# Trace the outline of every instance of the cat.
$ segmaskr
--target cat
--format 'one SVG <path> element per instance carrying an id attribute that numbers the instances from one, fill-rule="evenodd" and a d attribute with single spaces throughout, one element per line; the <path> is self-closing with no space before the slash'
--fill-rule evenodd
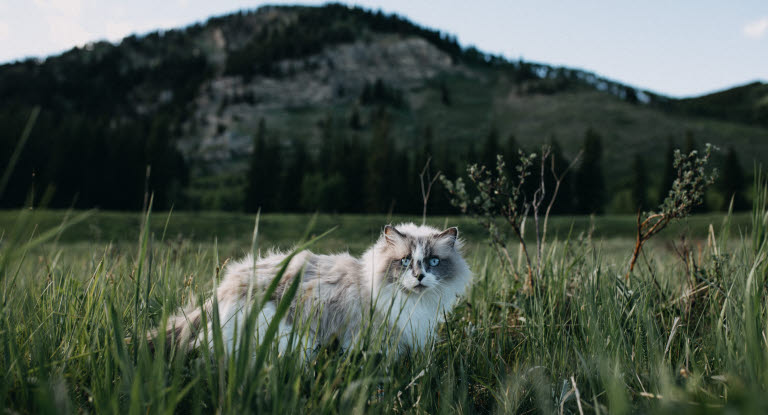
<path id="1" fill-rule="evenodd" d="M 278 328 L 278 348 L 280 355 L 287 349 L 293 324 L 307 328 L 308 334 L 302 346 L 307 355 L 321 345 L 337 340 L 343 351 L 352 347 L 369 323 L 386 330 L 390 340 L 386 346 L 398 354 L 406 350 L 423 349 L 433 337 L 437 326 L 470 284 L 472 274 L 462 255 L 463 241 L 458 238 L 458 229 L 454 227 L 441 231 L 432 227 L 406 223 L 395 226 L 387 225 L 376 242 L 359 259 L 348 254 L 321 255 L 306 251 L 296 254 L 290 261 L 275 291 L 263 306 L 256 319 L 254 333 L 256 340 L 263 338 L 281 299 L 295 277 L 303 272 L 299 288 Z M 243 324 L 254 301 L 261 298 L 288 255 L 281 253 L 272 253 L 258 259 L 248 256 L 227 266 L 222 280 L 215 293 L 217 301 L 223 342 L 227 352 L 237 349 L 240 340 L 237 333 L 243 334 Z M 167 344 L 186 350 L 203 346 L 206 338 L 212 348 L 213 330 L 211 312 L 214 302 L 210 298 L 202 305 L 189 306 L 168 320 L 166 330 Z M 151 347 L 156 340 L 159 332 L 156 328 L 148 334 Z M 202 327 L 202 312 L 206 313 L 207 327 Z"/>

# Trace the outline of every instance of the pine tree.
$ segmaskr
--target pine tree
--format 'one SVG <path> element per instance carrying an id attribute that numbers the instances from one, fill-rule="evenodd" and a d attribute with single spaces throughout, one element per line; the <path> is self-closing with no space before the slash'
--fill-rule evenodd
<path id="1" fill-rule="evenodd" d="M 391 203 L 389 187 L 389 179 L 385 173 L 389 170 L 392 158 L 392 144 L 390 138 L 390 125 L 389 114 L 384 110 L 380 108 L 375 118 L 375 125 L 372 132 L 371 147 L 368 157 L 368 168 L 366 184 L 365 188 L 366 192 L 366 210 L 370 213 L 380 213 L 388 211 Z"/>
<path id="2" fill-rule="evenodd" d="M 422 141 L 421 152 L 421 157 L 426 163 L 426 159 L 433 156 L 433 143 L 434 135 L 433 130 L 431 125 L 428 125 L 424 130 Z"/>
<path id="3" fill-rule="evenodd" d="M 585 134 L 583 158 L 579 169 L 576 174 L 575 181 L 576 200 L 578 204 L 578 210 L 583 214 L 599 213 L 603 212 L 606 197 L 605 192 L 605 183 L 602 168 L 602 148 L 601 137 L 590 127 Z"/>
<path id="4" fill-rule="evenodd" d="M 308 211 L 335 212 L 339 212 L 346 193 L 344 179 L 339 173 L 328 174 L 324 174 L 319 171 L 305 176 L 302 182 L 301 198 L 300 203 L 303 208 Z"/>
<path id="5" fill-rule="evenodd" d="M 436 150 L 436 156 L 435 171 L 439 170 L 443 174 L 450 178 L 453 178 L 467 174 L 463 164 L 459 164 L 453 150 L 444 146 Z M 429 211 L 433 214 L 443 214 L 456 213 L 458 210 L 451 205 L 449 196 L 443 187 L 440 180 L 438 180 L 433 191 L 434 197 L 431 198 L 429 204 Z"/>
<path id="6" fill-rule="evenodd" d="M 293 156 L 286 172 L 281 193 L 280 205 L 284 211 L 299 211 L 302 198 L 302 182 L 305 176 L 312 173 L 312 167 L 309 159 L 304 141 L 296 138 L 292 143 Z"/>
<path id="7" fill-rule="evenodd" d="M 464 161 L 464 165 L 461 170 L 463 174 L 464 173 L 466 172 L 466 167 L 472 164 L 474 164 L 480 162 L 478 159 L 475 149 L 474 143 L 470 142 L 468 146 L 467 155 L 466 159 Z"/>
<path id="8" fill-rule="evenodd" d="M 353 186 L 349 183 L 362 176 L 359 171 L 353 173 L 349 173 L 349 167 L 357 167 L 359 163 L 357 152 L 349 146 L 349 142 L 345 136 L 346 130 L 329 114 L 325 119 L 318 122 L 320 130 L 320 146 L 315 171 L 304 178 L 301 188 L 301 205 L 304 209 L 312 211 L 339 212 L 349 211 L 354 203 L 355 194 L 346 190 L 352 188 L 361 188 L 356 181 Z"/>
<path id="9" fill-rule="evenodd" d="M 335 128 L 334 120 L 330 115 L 318 123 L 321 130 L 321 138 L 318 161 L 318 169 L 327 174 L 331 174 L 336 172 L 340 163 L 340 158 L 344 156 L 339 152 L 339 144 L 338 133 Z"/>
<path id="10" fill-rule="evenodd" d="M 254 140 L 253 148 L 248 173 L 245 200 L 245 207 L 247 212 L 255 212 L 260 208 L 264 211 L 269 211 L 279 207 L 276 198 L 279 194 L 281 184 L 280 175 L 280 161 L 279 148 L 271 143 L 267 136 L 265 120 L 261 118 Z"/>
<path id="11" fill-rule="evenodd" d="M 689 155 L 692 151 L 697 149 L 697 145 L 695 140 L 694 135 L 692 130 L 687 130 L 685 133 L 685 153 Z"/>
<path id="12" fill-rule="evenodd" d="M 632 166 L 633 173 L 632 186 L 632 200 L 634 208 L 644 212 L 648 209 L 647 190 L 647 174 L 644 161 L 640 154 L 636 154 Z"/>
<path id="13" fill-rule="evenodd" d="M 271 212 L 282 211 L 284 206 L 281 204 L 282 196 L 284 174 L 282 152 L 280 142 L 277 137 L 271 137 L 267 136 L 265 141 L 267 149 L 266 153 L 266 159 L 261 161 L 264 163 L 267 174 L 264 185 L 266 200 L 264 205 L 267 212 Z"/>
<path id="14" fill-rule="evenodd" d="M 407 152 L 394 150 L 392 156 L 392 163 L 389 178 L 390 198 L 392 201 L 395 212 L 402 213 L 408 213 L 413 212 L 414 204 L 418 201 L 419 191 L 414 187 L 412 177 L 418 175 L 408 157 Z"/>
<path id="15" fill-rule="evenodd" d="M 362 122 L 360 117 L 359 108 L 355 107 L 350 117 L 349 124 L 350 128 L 354 130 L 358 131 L 362 129 Z"/>
<path id="16" fill-rule="evenodd" d="M 733 211 L 739 211 L 749 209 L 744 193 L 745 181 L 745 176 L 737 155 L 733 147 L 729 146 L 723 166 L 722 173 L 722 177 L 720 181 L 720 188 L 724 198 L 721 206 L 721 210 L 728 210 L 732 198 L 733 200 Z"/>
<path id="17" fill-rule="evenodd" d="M 572 188 L 571 172 L 565 172 L 571 162 L 563 155 L 561 146 L 554 136 L 550 141 L 551 148 L 551 152 L 550 156 L 554 162 L 554 169 L 558 177 L 562 179 L 555 202 L 552 208 L 552 213 L 557 214 L 572 213 L 574 210 L 574 198 Z M 554 191 L 556 184 L 556 180 L 551 171 L 551 163 L 545 166 L 545 179 L 547 196 L 546 197 L 548 203 L 554 195 Z"/>
<path id="18" fill-rule="evenodd" d="M 489 169 L 495 169 L 497 157 L 500 153 L 499 142 L 499 133 L 495 126 L 492 126 L 483 145 L 482 153 L 480 162 L 485 165 Z"/>
<path id="19" fill-rule="evenodd" d="M 443 79 L 440 83 L 441 101 L 444 105 L 450 107 L 452 104 L 452 100 L 450 91 L 445 81 Z"/>
<path id="20" fill-rule="evenodd" d="M 341 174 L 345 181 L 345 202 L 341 209 L 344 211 L 358 213 L 364 212 L 366 207 L 365 198 L 361 195 L 362 191 L 365 187 L 367 179 L 367 167 L 366 163 L 368 155 L 366 149 L 365 144 L 359 136 L 354 135 L 343 142 L 344 148 L 345 162 L 342 166 Z"/>
<path id="21" fill-rule="evenodd" d="M 676 176 L 676 172 L 673 165 L 674 161 L 674 145 L 672 139 L 668 137 L 667 144 L 667 148 L 664 159 L 664 171 L 658 194 L 657 203 L 660 205 L 668 195 Z"/>
<path id="22" fill-rule="evenodd" d="M 159 115 L 153 119 L 147 139 L 146 147 L 145 164 L 151 166 L 151 173 L 149 179 L 149 191 L 154 193 L 154 207 L 160 209 L 166 209 L 175 204 L 180 195 L 180 188 L 187 183 L 187 172 L 185 163 L 173 144 L 170 132 L 170 125 L 171 121 L 167 116 Z M 92 149 L 102 147 L 101 154 L 106 153 L 104 139 L 94 135 L 88 148 Z M 99 161 L 99 157 L 91 157 L 92 161 L 87 164 L 92 166 Z M 106 188 L 109 186 L 95 185 L 93 189 Z M 98 175 L 87 175 L 93 179 L 97 179 Z"/>
<path id="23" fill-rule="evenodd" d="M 514 179 L 517 175 L 516 167 L 519 161 L 519 153 L 520 148 L 518 144 L 514 135 L 510 135 L 507 140 L 504 146 L 503 154 L 505 162 L 506 174 L 509 179 Z"/>

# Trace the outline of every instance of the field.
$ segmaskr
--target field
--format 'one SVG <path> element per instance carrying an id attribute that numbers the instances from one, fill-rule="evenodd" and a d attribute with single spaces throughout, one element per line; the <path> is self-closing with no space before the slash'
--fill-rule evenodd
<path id="1" fill-rule="evenodd" d="M 428 350 L 395 359 L 377 352 L 375 333 L 363 345 L 342 354 L 331 345 L 317 352 L 306 367 L 299 364 L 294 350 L 279 358 L 274 347 L 250 349 L 227 358 L 221 349 L 184 355 L 162 352 L 150 353 L 143 340 L 125 342 L 158 323 L 178 306 L 209 292 L 224 263 L 253 249 L 290 248 L 306 233 L 311 237 L 336 228 L 310 248 L 318 253 L 345 250 L 358 254 L 374 241 L 383 225 L 417 218 L 320 214 L 314 222 L 308 215 L 265 215 L 260 218 L 256 246 L 251 246 L 256 217 L 238 214 L 169 212 L 135 213 L 38 211 L 0 211 L 0 405 L 12 413 L 358 413 L 398 412 L 419 413 L 627 413 L 631 412 L 704 413 L 758 413 L 768 411 L 768 336 L 766 212 L 763 206 L 752 214 L 695 216 L 668 230 L 650 243 L 629 280 L 623 279 L 633 244 L 633 216 L 553 217 L 535 290 L 522 290 L 520 281 L 502 271 L 482 229 L 469 218 L 436 216 L 427 221 L 438 226 L 457 225 L 467 242 L 466 257 L 474 273 L 474 285 L 440 329 L 439 339 Z"/>

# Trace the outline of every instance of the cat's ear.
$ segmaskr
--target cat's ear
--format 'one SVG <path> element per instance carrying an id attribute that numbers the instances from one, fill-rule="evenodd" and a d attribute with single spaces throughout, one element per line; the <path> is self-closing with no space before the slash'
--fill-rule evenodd
<path id="1" fill-rule="evenodd" d="M 445 230 L 439 234 L 438 233 L 437 239 L 444 240 L 448 241 L 449 244 L 452 248 L 454 246 L 456 241 L 458 238 L 458 227 L 450 227 Z"/>
<path id="2" fill-rule="evenodd" d="M 382 233 L 388 243 L 393 244 L 397 240 L 405 236 L 397 230 L 394 226 L 390 225 L 386 225 L 384 228 Z"/>

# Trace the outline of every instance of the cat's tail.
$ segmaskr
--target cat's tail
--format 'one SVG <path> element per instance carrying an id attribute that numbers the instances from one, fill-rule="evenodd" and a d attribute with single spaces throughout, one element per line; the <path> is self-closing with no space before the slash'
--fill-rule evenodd
<path id="1" fill-rule="evenodd" d="M 202 316 L 203 312 L 207 313 L 207 317 L 210 317 L 212 301 L 208 300 L 202 306 L 189 306 L 181 310 L 181 312 L 168 318 L 165 330 L 165 342 L 166 348 L 175 348 L 183 350 L 189 350 L 199 346 L 199 335 L 203 321 Z M 147 334 L 147 339 L 150 350 L 154 351 L 161 340 L 159 328 L 151 329 Z"/>

